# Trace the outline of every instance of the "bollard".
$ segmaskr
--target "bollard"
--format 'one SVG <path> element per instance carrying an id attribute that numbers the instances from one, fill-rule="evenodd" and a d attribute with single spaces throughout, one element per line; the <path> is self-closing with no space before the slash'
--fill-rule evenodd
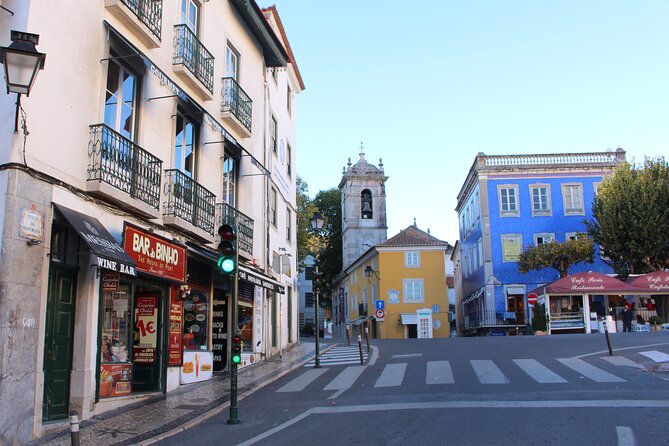
<path id="1" fill-rule="evenodd" d="M 608 330 L 606 318 L 603 318 L 603 326 L 607 343 L 608 348 L 609 352 L 609 356 L 613 356 L 613 350 L 612 348 Z"/>
<path id="2" fill-rule="evenodd" d="M 348 324 L 346 324 L 346 331 L 347 345 L 350 346 L 350 325 Z"/>
<path id="3" fill-rule="evenodd" d="M 368 324 L 366 321 L 365 326 L 365 331 L 367 347 L 367 351 L 368 353 L 370 352 L 370 348 L 369 331 Z"/>
<path id="4" fill-rule="evenodd" d="M 362 345 L 362 338 L 360 334 L 358 336 L 358 341 L 360 360 L 360 364 L 363 365 L 364 363 L 364 359 Z"/>
<path id="5" fill-rule="evenodd" d="M 76 410 L 71 410 L 69 413 L 70 424 L 71 442 L 71 446 L 80 446 L 79 425 L 79 421 L 78 414 Z"/>

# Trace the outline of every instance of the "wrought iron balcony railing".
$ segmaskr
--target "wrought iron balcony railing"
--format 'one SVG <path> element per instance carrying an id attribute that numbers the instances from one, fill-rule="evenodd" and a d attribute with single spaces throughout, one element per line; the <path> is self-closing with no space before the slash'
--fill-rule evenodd
<path id="1" fill-rule="evenodd" d="M 166 182 L 165 181 L 166 198 L 163 213 L 166 216 L 176 216 L 211 235 L 214 235 L 215 211 L 215 195 L 179 170 L 173 169 L 165 170 Z"/>
<path id="2" fill-rule="evenodd" d="M 230 77 L 226 77 L 222 79 L 223 81 L 223 102 L 221 108 L 221 112 L 228 112 L 234 115 L 242 124 L 250 133 L 252 126 L 252 102 L 246 92 L 242 89 L 234 78 Z"/>
<path id="3" fill-rule="evenodd" d="M 208 91 L 213 93 L 214 58 L 211 54 L 198 39 L 194 33 L 189 29 L 187 25 L 183 24 L 181 25 L 175 25 L 174 49 L 173 62 L 174 65 L 183 65 L 203 84 Z"/>
<path id="4" fill-rule="evenodd" d="M 141 22 L 145 24 L 154 35 L 160 40 L 161 36 L 162 12 L 163 0 L 121 0 L 135 15 Z"/>
<path id="5" fill-rule="evenodd" d="M 150 205 L 155 209 L 159 208 L 162 161 L 128 139 L 121 135 L 105 124 L 98 124 L 89 126 L 90 139 L 88 149 L 89 164 L 87 168 L 89 181 L 102 181 Z"/>
<path id="6" fill-rule="evenodd" d="M 252 257 L 253 253 L 253 244 L 254 220 L 239 211 L 232 206 L 226 203 L 219 203 L 216 205 L 217 221 L 217 227 L 223 224 L 229 224 L 235 227 L 235 219 L 236 217 L 237 229 L 237 234 L 238 248 L 240 252 Z"/>

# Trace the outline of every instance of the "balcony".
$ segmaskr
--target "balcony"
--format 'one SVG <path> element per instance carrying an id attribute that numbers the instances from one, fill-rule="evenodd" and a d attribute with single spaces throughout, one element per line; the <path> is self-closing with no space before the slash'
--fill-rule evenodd
<path id="1" fill-rule="evenodd" d="M 105 0 L 105 6 L 116 18 L 133 31 L 140 40 L 149 48 L 156 48 L 160 46 L 161 40 L 162 12 L 163 0 Z"/>
<path id="2" fill-rule="evenodd" d="M 165 186 L 165 203 L 163 207 L 163 220 L 165 225 L 174 227 L 186 232 L 204 242 L 213 242 L 215 215 L 215 195 L 178 169 L 165 170 L 166 181 Z"/>
<path id="3" fill-rule="evenodd" d="M 211 54 L 198 39 L 194 33 L 185 25 L 175 25 L 173 67 L 174 71 L 205 100 L 211 100 L 213 97 L 213 86 L 214 58 Z"/>
<path id="4" fill-rule="evenodd" d="M 252 124 L 252 101 L 243 89 L 239 85 L 235 79 L 231 77 L 222 78 L 223 84 L 223 89 L 222 93 L 223 101 L 221 105 L 221 116 L 228 124 L 247 138 L 251 136 Z"/>
<path id="5" fill-rule="evenodd" d="M 148 218 L 159 218 L 160 190 L 162 166 L 162 161 L 104 124 L 98 124 L 89 126 L 90 139 L 88 149 L 87 184 L 86 188 L 88 192 L 101 196 L 123 207 L 128 207 Z M 128 196 L 134 199 L 128 201 Z"/>
<path id="6" fill-rule="evenodd" d="M 253 259 L 253 245 L 254 223 L 253 219 L 240 212 L 232 206 L 226 203 L 219 203 L 216 205 L 217 227 L 219 227 L 223 224 L 229 224 L 235 227 L 235 217 L 237 220 L 237 231 L 238 251 L 240 256 L 249 260 Z"/>

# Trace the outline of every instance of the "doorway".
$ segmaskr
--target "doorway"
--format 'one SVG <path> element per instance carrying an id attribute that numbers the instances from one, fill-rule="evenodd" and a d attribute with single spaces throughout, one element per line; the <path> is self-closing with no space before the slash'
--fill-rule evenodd
<path id="1" fill-rule="evenodd" d="M 406 324 L 407 332 L 407 338 L 411 339 L 413 338 L 417 338 L 418 336 L 417 328 L 417 324 Z"/>
<path id="2" fill-rule="evenodd" d="M 67 418 L 69 410 L 70 378 L 72 367 L 74 320 L 75 316 L 76 280 L 76 271 L 72 270 L 57 268 L 52 265 L 50 269 L 47 297 L 46 325 L 44 353 L 44 388 L 42 417 L 44 421 L 57 420 Z"/>

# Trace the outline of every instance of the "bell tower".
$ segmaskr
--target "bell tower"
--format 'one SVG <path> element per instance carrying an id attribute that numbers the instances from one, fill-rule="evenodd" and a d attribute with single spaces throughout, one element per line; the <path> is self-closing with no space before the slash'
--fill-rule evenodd
<path id="1" fill-rule="evenodd" d="M 342 178 L 338 187 L 341 191 L 342 209 L 342 233 L 343 267 L 347 267 L 372 246 L 387 240 L 386 196 L 385 191 L 385 183 L 388 178 L 384 173 L 382 160 L 380 158 L 378 167 L 368 163 L 365 158 L 364 148 L 361 142 L 358 162 L 353 165 L 350 158 L 342 173 Z"/>

